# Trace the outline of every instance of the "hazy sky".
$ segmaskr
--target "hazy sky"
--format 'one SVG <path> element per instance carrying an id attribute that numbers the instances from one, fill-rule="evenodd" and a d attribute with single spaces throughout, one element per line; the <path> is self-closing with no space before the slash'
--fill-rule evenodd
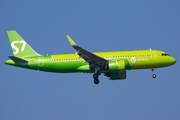
<path id="1" fill-rule="evenodd" d="M 0 5 L 0 35 L 1 45 L 0 49 L 1 53 L 0 66 L 1 64 L 0 75 L 0 120 L 70 120 L 74 119 L 79 120 L 171 120 L 180 120 L 180 97 L 179 95 L 180 91 L 179 64 L 180 26 L 180 1 L 176 0 L 115 0 L 95 0 L 97 1 L 78 0 L 74 1 L 70 0 L 53 0 L 49 1 L 37 0 L 24 1 L 18 0 L 3 0 Z M 73 73 L 69 74 L 57 73 L 52 73 L 37 71 L 10 66 L 3 63 L 8 59 L 7 55 L 13 55 L 6 31 L 15 29 L 38 54 L 60 54 L 75 53 L 75 51 L 70 45 L 65 35 L 69 35 L 78 45 L 91 52 L 121 51 L 126 50 L 143 50 L 148 49 L 161 50 L 166 52 L 177 59 L 177 63 L 170 67 L 155 69 L 156 79 L 152 79 L 152 74 L 150 69 L 144 70 L 135 70 L 127 71 L 127 80 L 112 81 L 102 75 L 100 77 L 100 85 L 94 85 L 92 74 L 85 74 Z"/>

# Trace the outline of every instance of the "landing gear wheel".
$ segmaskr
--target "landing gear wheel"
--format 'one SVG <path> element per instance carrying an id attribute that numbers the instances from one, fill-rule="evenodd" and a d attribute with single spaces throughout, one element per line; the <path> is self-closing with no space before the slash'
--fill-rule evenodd
<path id="1" fill-rule="evenodd" d="M 151 76 L 154 78 L 156 78 L 156 75 L 154 74 Z"/>
<path id="2" fill-rule="evenodd" d="M 99 84 L 99 79 L 94 79 L 94 83 L 97 84 Z"/>
<path id="3" fill-rule="evenodd" d="M 94 79 L 98 79 L 98 74 L 95 73 L 93 76 Z"/>

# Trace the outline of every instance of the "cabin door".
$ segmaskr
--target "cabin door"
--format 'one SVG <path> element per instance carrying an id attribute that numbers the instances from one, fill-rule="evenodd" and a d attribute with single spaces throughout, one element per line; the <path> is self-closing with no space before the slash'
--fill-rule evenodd
<path id="1" fill-rule="evenodd" d="M 150 50 L 151 60 L 156 60 L 156 52 L 154 50 Z"/>
<path id="2" fill-rule="evenodd" d="M 40 66 L 44 66 L 44 57 L 40 56 L 38 59 L 38 65 Z"/>

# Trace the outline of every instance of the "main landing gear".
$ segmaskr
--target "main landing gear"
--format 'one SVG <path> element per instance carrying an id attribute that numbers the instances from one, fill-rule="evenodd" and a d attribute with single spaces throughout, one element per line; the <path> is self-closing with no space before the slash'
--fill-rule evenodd
<path id="1" fill-rule="evenodd" d="M 93 74 L 94 82 L 95 84 L 99 84 L 99 81 L 98 76 L 101 74 L 98 74 L 98 70 L 100 70 L 100 66 L 98 65 L 96 65 L 95 68 L 95 73 Z"/>
<path id="2" fill-rule="evenodd" d="M 153 73 L 152 77 L 155 78 L 156 78 L 156 75 L 154 71 L 154 68 L 152 68 L 152 73 Z"/>
<path id="3" fill-rule="evenodd" d="M 94 81 L 95 84 L 99 84 L 98 74 L 96 73 L 93 75 Z"/>

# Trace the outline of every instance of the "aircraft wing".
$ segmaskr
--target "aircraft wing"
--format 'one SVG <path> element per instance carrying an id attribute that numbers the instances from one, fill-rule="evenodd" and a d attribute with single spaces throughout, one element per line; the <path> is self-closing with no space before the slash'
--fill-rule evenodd
<path id="1" fill-rule="evenodd" d="M 80 47 L 76 44 L 75 43 L 67 34 L 67 37 L 69 41 L 73 48 L 77 50 L 78 51 L 78 55 L 83 58 L 86 62 L 88 62 L 90 67 L 92 67 L 98 65 L 102 66 L 103 65 L 107 65 L 108 61 L 109 60 L 107 60 L 92 53 Z"/>

